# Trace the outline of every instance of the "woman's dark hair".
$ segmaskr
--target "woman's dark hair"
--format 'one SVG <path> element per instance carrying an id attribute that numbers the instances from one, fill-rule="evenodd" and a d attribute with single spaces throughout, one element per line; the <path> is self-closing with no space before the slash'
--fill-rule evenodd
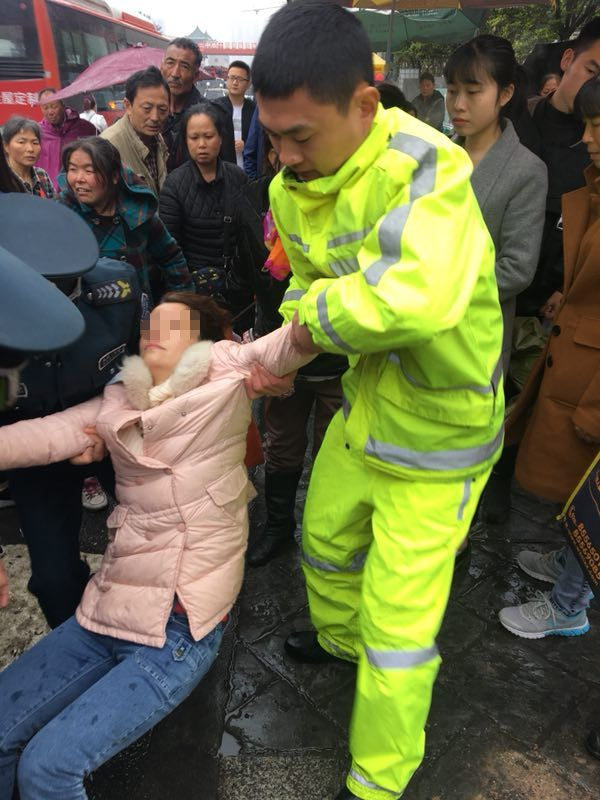
<path id="1" fill-rule="evenodd" d="M 582 85 L 576 96 L 574 102 L 574 112 L 575 116 L 582 120 L 589 119 L 600 116 L 600 80 L 597 78 L 593 78 Z"/>
<path id="2" fill-rule="evenodd" d="M 41 142 L 41 131 L 38 123 L 31 119 L 20 116 L 13 116 L 3 125 L 2 133 L 5 144 L 8 144 L 16 135 L 22 131 L 31 131 Z"/>
<path id="3" fill-rule="evenodd" d="M 2 134 L 0 134 L 0 192 L 4 193 L 17 192 L 25 192 L 25 189 L 21 183 L 16 177 L 8 165 L 5 154 L 3 145 Z"/>
<path id="4" fill-rule="evenodd" d="M 170 99 L 170 89 L 159 68 L 155 66 L 151 66 L 143 70 L 140 70 L 132 74 L 128 79 L 125 85 L 125 97 L 131 103 L 133 103 L 139 89 L 163 87 Z"/>
<path id="5" fill-rule="evenodd" d="M 372 48 L 365 30 L 357 16 L 335 3 L 322 0 L 299 0 L 281 8 L 272 16 L 259 41 L 251 68 L 252 81 L 255 91 L 266 98 L 276 99 L 287 98 L 299 89 L 305 89 L 315 101 L 325 104 L 335 104 L 341 113 L 345 113 L 357 87 L 362 81 L 373 86 Z"/>
<path id="6" fill-rule="evenodd" d="M 229 312 L 218 305 L 212 297 L 196 294 L 189 292 L 169 292 L 161 298 L 160 303 L 180 303 L 187 306 L 190 310 L 190 315 L 192 320 L 200 318 L 200 339 L 204 340 L 217 341 L 228 338 L 231 330 L 232 320 Z"/>
<path id="7" fill-rule="evenodd" d="M 203 114 L 209 117 L 212 121 L 220 137 L 223 137 L 224 119 L 224 114 L 223 110 L 210 101 L 203 101 L 190 107 L 187 111 L 183 119 L 181 126 L 181 131 L 185 140 L 187 137 L 187 129 L 190 118 L 196 115 Z"/>
<path id="8" fill-rule="evenodd" d="M 407 99 L 399 87 L 392 83 L 386 81 L 375 84 L 379 92 L 381 103 L 385 109 L 397 107 L 410 114 L 414 107 Z"/>
<path id="9" fill-rule="evenodd" d="M 99 177 L 100 181 L 106 186 L 110 186 L 113 177 L 121 172 L 121 160 L 119 152 L 113 144 L 104 138 L 96 136 L 80 139 L 68 144 L 63 150 L 61 159 L 63 170 L 67 172 L 70 159 L 74 152 L 80 150 L 86 153 L 90 158 L 95 171 Z"/>
<path id="10" fill-rule="evenodd" d="M 517 82 L 517 63 L 513 47 L 507 39 L 489 34 L 477 36 L 455 50 L 450 57 L 444 68 L 444 77 L 447 83 L 453 83 L 457 81 L 464 83 L 480 84 L 482 72 L 486 72 L 498 86 L 500 91 Z"/>

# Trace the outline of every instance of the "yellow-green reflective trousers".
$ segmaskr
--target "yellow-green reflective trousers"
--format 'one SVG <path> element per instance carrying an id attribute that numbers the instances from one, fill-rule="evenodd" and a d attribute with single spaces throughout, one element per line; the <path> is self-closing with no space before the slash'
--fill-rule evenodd
<path id="1" fill-rule="evenodd" d="M 432 690 L 440 662 L 435 642 L 448 601 L 456 550 L 466 534 L 490 470 L 466 481 L 410 482 L 367 465 L 361 453 L 347 449 L 344 439 L 344 420 L 341 412 L 334 416 L 314 465 L 304 514 L 303 561 L 312 619 L 322 646 L 332 653 L 359 661 L 349 749 L 354 760 L 346 783 L 353 793 L 366 800 L 399 797 L 423 758 L 425 737 L 424 728 L 430 706 Z"/>

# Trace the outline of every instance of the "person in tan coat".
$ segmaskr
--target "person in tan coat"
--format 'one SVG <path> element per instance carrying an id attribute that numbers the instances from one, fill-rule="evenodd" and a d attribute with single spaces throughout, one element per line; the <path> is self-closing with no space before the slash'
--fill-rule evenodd
<path id="1" fill-rule="evenodd" d="M 12 798 L 17 772 L 20 800 L 79 800 L 85 796 L 83 777 L 140 737 L 181 702 L 201 680 L 216 657 L 228 614 L 240 590 L 248 531 L 247 503 L 255 494 L 244 466 L 251 403 L 244 384 L 257 365 L 277 374 L 291 372 L 314 358 L 296 347 L 297 322 L 245 346 L 223 339 L 230 317 L 210 299 L 187 293 L 168 294 L 151 314 L 141 335 L 141 356 L 128 357 L 118 378 L 98 397 L 48 417 L 16 423 L 0 430 L 0 468 L 24 467 L 78 457 L 92 457 L 103 439 L 112 456 L 119 504 L 108 519 L 109 543 L 100 568 L 89 582 L 76 613 L 0 674 L 0 798 Z"/>
<path id="2" fill-rule="evenodd" d="M 585 171 L 586 186 L 562 197 L 564 253 L 564 284 L 562 298 L 555 314 L 546 349 L 536 364 L 506 424 L 507 443 L 519 443 L 516 465 L 516 479 L 528 491 L 564 505 L 600 448 L 600 82 L 595 79 L 583 85 L 576 98 L 576 110 L 585 123 L 584 138 L 592 163 Z M 579 635 L 589 630 L 586 611 L 591 595 L 590 589 L 570 547 L 547 555 L 525 550 L 516 557 L 520 567 L 530 576 L 555 585 L 551 592 L 541 593 L 537 600 L 519 606 L 502 609 L 499 620 L 511 632 L 526 638 L 540 638 L 550 635 Z"/>

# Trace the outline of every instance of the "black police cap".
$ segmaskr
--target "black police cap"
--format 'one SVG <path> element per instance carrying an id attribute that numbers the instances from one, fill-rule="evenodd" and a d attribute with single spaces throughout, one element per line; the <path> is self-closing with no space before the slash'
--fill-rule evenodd
<path id="1" fill-rule="evenodd" d="M 0 193 L 0 245 L 40 274 L 49 277 L 73 277 L 81 275 L 93 268 L 98 258 L 98 245 L 92 232 L 85 222 L 73 211 L 58 203 L 24 193 Z"/>

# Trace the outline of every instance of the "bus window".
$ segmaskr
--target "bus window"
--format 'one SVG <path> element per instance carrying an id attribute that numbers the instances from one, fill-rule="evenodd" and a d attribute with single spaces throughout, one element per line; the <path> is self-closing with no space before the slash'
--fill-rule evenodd
<path id="1" fill-rule="evenodd" d="M 10 80 L 16 78 L 44 78 L 44 71 L 43 67 L 31 0 L 2 0 L 2 7 L 0 17 L 0 80 Z"/>
<path id="2" fill-rule="evenodd" d="M 74 9 L 48 2 L 48 11 L 52 29 L 60 34 L 55 39 L 61 84 L 66 85 L 70 83 L 93 62 L 100 57 L 116 51 L 118 47 L 116 26 L 110 22 Z"/>

